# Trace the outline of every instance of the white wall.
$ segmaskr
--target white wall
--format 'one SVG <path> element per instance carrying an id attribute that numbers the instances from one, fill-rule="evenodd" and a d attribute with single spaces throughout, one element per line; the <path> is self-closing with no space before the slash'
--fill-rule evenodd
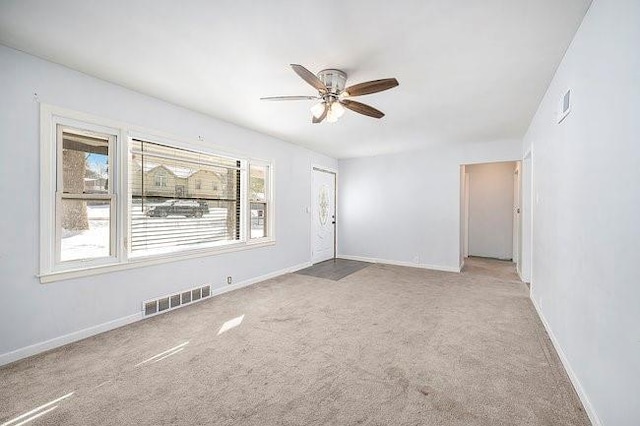
<path id="1" fill-rule="evenodd" d="M 512 259 L 513 251 L 513 228 L 514 180 L 515 162 L 502 162 L 471 165 L 465 168 L 469 176 L 469 255 L 502 259 Z"/>
<path id="2" fill-rule="evenodd" d="M 532 296 L 560 351 L 593 419 L 607 426 L 640 425 L 640 247 L 640 0 L 595 0 L 592 5 L 557 71 L 525 137 L 525 152 L 531 148 L 533 155 L 533 231 Z M 572 89 L 572 111 L 560 125 L 556 121 L 556 104 L 568 87 Z"/>
<path id="3" fill-rule="evenodd" d="M 516 140 L 494 142 L 440 145 L 422 151 L 363 158 L 340 160 L 339 217 L 339 255 L 345 257 L 383 260 L 389 262 L 458 271 L 460 263 L 460 164 L 517 160 L 521 155 L 521 142 Z"/>
<path id="4" fill-rule="evenodd" d="M 138 318 L 143 300 L 210 282 L 214 288 L 225 286 L 227 275 L 237 283 L 309 262 L 310 244 L 310 219 L 304 208 L 310 203 L 311 163 L 336 169 L 337 161 L 310 151 L 131 91 L 5 47 L 0 46 L 0 181 L 2 212 L 0 223 L 0 363 L 54 344 L 61 340 L 24 350 L 28 346 L 110 322 Z M 41 285 L 38 279 L 39 231 L 39 104 L 34 99 L 34 92 L 43 102 L 184 137 L 189 142 L 200 136 L 213 145 L 274 161 L 276 201 L 276 246 L 158 265 Z"/>

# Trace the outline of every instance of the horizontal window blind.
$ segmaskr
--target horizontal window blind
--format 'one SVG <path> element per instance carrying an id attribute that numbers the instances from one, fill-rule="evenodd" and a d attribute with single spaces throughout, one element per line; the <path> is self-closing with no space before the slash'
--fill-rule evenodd
<path id="1" fill-rule="evenodd" d="M 130 238 L 130 254 L 136 256 L 167 252 L 238 241 L 240 237 L 241 200 L 240 195 L 241 164 L 240 160 L 195 152 L 133 138 L 131 147 L 130 178 L 131 209 Z"/>

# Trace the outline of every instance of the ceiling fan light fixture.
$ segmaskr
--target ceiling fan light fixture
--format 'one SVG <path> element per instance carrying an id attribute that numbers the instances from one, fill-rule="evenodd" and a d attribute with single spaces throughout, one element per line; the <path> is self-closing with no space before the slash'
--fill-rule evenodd
<path id="1" fill-rule="evenodd" d="M 390 78 L 368 81 L 346 87 L 347 75 L 344 71 L 336 69 L 322 69 L 316 76 L 302 65 L 290 64 L 296 74 L 311 86 L 317 90 L 317 95 L 313 96 L 308 95 L 296 96 L 273 96 L 260 98 L 264 100 L 320 100 L 309 109 L 312 114 L 312 123 L 317 124 L 326 121 L 334 124 L 345 113 L 345 109 L 370 117 L 378 119 L 384 117 L 384 113 L 366 104 L 351 100 L 350 98 L 384 91 L 400 85 L 395 78 Z"/>
<path id="2" fill-rule="evenodd" d="M 338 116 L 337 118 L 336 114 L 332 113 L 331 109 L 330 109 L 327 115 L 326 120 L 329 123 L 334 123 L 338 121 Z"/>
<path id="3" fill-rule="evenodd" d="M 331 112 L 337 117 L 335 118 L 339 118 L 343 116 L 345 112 L 345 108 L 341 105 L 339 101 L 333 101 L 331 105 Z"/>
<path id="4" fill-rule="evenodd" d="M 315 118 L 320 118 L 324 112 L 325 107 L 325 103 L 323 102 L 319 102 L 311 107 L 310 109 L 312 114 Z"/>

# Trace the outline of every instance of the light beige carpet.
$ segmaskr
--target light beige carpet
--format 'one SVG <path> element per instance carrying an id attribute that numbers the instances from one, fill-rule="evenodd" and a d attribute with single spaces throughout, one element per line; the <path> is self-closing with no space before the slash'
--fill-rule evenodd
<path id="1" fill-rule="evenodd" d="M 511 263 L 472 259 L 466 271 L 458 274 L 374 264 L 339 281 L 290 274 L 56 349 L 0 369 L 0 425 L 40 406 L 46 405 L 13 425 L 44 412 L 28 424 L 117 425 L 145 424 L 298 425 L 307 424 L 358 425 L 585 425 L 589 422 L 528 298 L 526 286 L 515 279 Z"/>

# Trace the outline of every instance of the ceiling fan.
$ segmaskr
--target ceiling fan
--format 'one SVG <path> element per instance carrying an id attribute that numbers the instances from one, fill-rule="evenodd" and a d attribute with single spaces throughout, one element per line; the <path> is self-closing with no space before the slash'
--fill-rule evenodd
<path id="1" fill-rule="evenodd" d="M 326 119 L 327 122 L 336 122 L 344 113 L 346 108 L 358 113 L 379 119 L 383 117 L 384 113 L 368 105 L 349 99 L 353 97 L 375 93 L 390 89 L 399 85 L 398 81 L 394 78 L 375 80 L 353 85 L 345 88 L 347 77 L 346 73 L 337 69 L 326 69 L 321 71 L 316 75 L 301 65 L 291 64 L 292 68 L 302 79 L 319 91 L 317 96 L 284 96 L 264 97 L 260 100 L 278 101 L 285 100 L 319 100 L 311 107 L 312 117 L 312 123 L 320 123 Z"/>

